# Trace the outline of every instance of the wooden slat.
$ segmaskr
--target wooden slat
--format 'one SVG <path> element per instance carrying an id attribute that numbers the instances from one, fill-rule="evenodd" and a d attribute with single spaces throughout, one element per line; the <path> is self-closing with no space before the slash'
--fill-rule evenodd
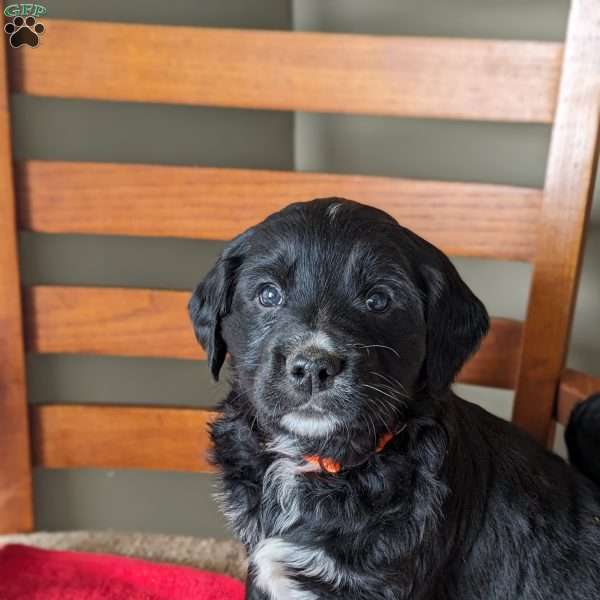
<path id="1" fill-rule="evenodd" d="M 583 244 L 590 210 L 597 162 L 600 118 L 600 3 L 596 0 L 573 0 L 567 33 L 565 60 L 560 89 L 559 103 L 551 142 L 538 241 L 523 346 L 523 356 L 515 401 L 514 420 L 542 443 L 548 439 L 560 379 L 564 366 L 580 270 Z"/>
<path id="2" fill-rule="evenodd" d="M 535 189 L 494 185 L 424 181 L 378 177 L 271 171 L 112 164 L 30 161 L 17 164 L 17 188 L 20 198 L 20 227 L 36 232 L 162 236 L 227 240 L 289 203 L 318 197 L 343 196 L 374 205 L 389 212 L 405 226 L 415 231 L 451 255 L 524 260 L 532 259 L 535 251 L 541 192 Z"/>
<path id="3" fill-rule="evenodd" d="M 194 338 L 193 330 L 187 314 L 187 303 L 192 293 L 138 289 L 43 286 L 37 286 L 25 290 L 26 342 L 28 351 L 42 353 L 75 353 L 101 355 L 186 358 L 203 358 L 204 354 Z"/>
<path id="4" fill-rule="evenodd" d="M 42 405 L 31 408 L 33 454 L 35 465 L 50 468 L 114 468 L 204 472 L 213 470 L 207 459 L 207 452 L 211 446 L 206 425 L 215 417 L 211 411 L 194 409 L 117 406 Z"/>
<path id="5" fill-rule="evenodd" d="M 206 459 L 210 444 L 207 432 L 207 424 L 215 418 L 216 413 L 204 410 L 117 406 L 44 405 L 31 407 L 34 461 L 36 465 L 48 468 L 110 468 L 191 471 L 199 472 L 212 470 Z M 567 371 L 563 379 L 558 417 L 559 422 L 566 424 L 572 407 L 594 391 L 600 391 L 600 379 L 572 371 Z"/>
<path id="6" fill-rule="evenodd" d="M 594 393 L 600 393 L 600 377 L 596 377 L 570 369 L 566 369 L 562 376 L 560 381 L 556 415 L 558 422 L 566 426 L 573 408 Z"/>
<path id="7" fill-rule="evenodd" d="M 109 468 L 166 470 L 203 472 L 213 470 L 207 459 L 210 442 L 207 432 L 207 426 L 217 415 L 211 411 L 194 409 L 83 405 L 40 405 L 31 407 L 34 462 L 37 466 L 49 468 Z"/>
<path id="8" fill-rule="evenodd" d="M 500 388 L 511 389 L 515 387 L 518 373 L 522 340 L 522 323 L 511 319 L 494 318 L 490 331 L 484 340 L 477 354 L 463 368 L 457 379 L 460 382 Z"/>
<path id="9" fill-rule="evenodd" d="M 7 89 L 6 66 L 6 40 L 0 40 L 0 533 L 31 531 L 33 524 L 32 495 L 28 416 L 26 406 L 26 394 L 22 321 L 16 231 L 15 198 L 12 173 L 10 119 Z"/>
<path id="10" fill-rule="evenodd" d="M 205 356 L 195 341 L 185 308 L 190 296 L 189 292 L 160 291 L 136 289 L 37 286 L 26 289 L 25 298 L 27 345 L 29 351 L 40 353 L 75 353 L 122 356 L 167 357 L 191 359 Z M 461 381 L 493 386 L 510 388 L 514 383 L 520 345 L 521 323 L 504 319 L 494 319 L 490 333 L 480 351 L 463 371 Z"/>
<path id="11" fill-rule="evenodd" d="M 507 121 L 552 122 L 562 53 L 562 44 L 537 42 L 427 38 L 405 38 L 344 34 L 238 30 L 99 23 L 47 19 L 43 44 L 33 52 L 12 53 L 13 90 L 31 95 L 93 99 L 192 104 L 230 107 Z"/>

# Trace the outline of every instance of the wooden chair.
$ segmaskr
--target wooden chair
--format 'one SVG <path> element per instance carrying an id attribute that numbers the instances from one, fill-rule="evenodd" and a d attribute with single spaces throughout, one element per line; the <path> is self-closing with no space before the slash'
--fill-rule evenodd
<path id="1" fill-rule="evenodd" d="M 600 385 L 600 380 L 564 369 L 598 149 L 600 105 L 600 6 L 596 0 L 573 0 L 566 43 L 387 37 L 359 35 L 170 27 L 48 20 L 46 42 L 36 50 L 0 51 L 0 527 L 0 532 L 30 531 L 33 527 L 31 465 L 53 468 L 82 467 L 205 470 L 206 426 L 213 414 L 203 410 L 119 406 L 27 405 L 24 353 L 79 353 L 126 356 L 200 358 L 185 311 L 189 292 L 102 288 L 37 286 L 21 291 L 17 255 L 17 228 L 37 232 L 227 239 L 290 201 L 339 194 L 380 206 L 451 255 L 532 262 L 533 276 L 526 322 L 496 318 L 485 344 L 459 377 L 464 382 L 517 390 L 513 420 L 545 444 L 556 419 L 564 423 L 573 404 Z M 328 174 L 39 161 L 11 162 L 9 91 L 38 96 L 233 107 L 554 124 L 544 189 Z"/>

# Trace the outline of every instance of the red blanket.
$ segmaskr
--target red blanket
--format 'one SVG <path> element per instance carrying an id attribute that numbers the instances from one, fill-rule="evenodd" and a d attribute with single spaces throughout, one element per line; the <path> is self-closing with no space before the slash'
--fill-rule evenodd
<path id="1" fill-rule="evenodd" d="M 225 576 L 182 567 L 154 564 L 143 561 L 113 556 L 70 552 L 47 551 L 19 545 L 8 545 L 0 550 L 0 600 L 244 600 L 244 587 L 240 582 Z"/>

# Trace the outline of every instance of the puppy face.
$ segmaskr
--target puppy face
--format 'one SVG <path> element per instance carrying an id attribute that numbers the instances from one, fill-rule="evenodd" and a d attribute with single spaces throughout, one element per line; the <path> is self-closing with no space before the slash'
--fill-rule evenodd
<path id="1" fill-rule="evenodd" d="M 435 395 L 444 392 L 468 356 L 473 352 L 488 327 L 487 314 L 442 253 L 395 222 L 389 215 L 370 207 L 340 199 L 324 199 L 291 205 L 233 240 L 190 300 L 190 312 L 198 339 L 205 349 L 215 379 L 229 352 L 235 389 L 245 394 L 264 430 L 310 439 L 350 442 L 357 449 L 372 446 L 381 432 L 394 431 L 402 421 L 405 407 L 420 389 Z"/>

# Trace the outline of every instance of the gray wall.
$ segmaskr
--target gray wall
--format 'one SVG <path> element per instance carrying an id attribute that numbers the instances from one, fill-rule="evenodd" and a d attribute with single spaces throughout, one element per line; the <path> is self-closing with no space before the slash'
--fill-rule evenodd
<path id="1" fill-rule="evenodd" d="M 549 127 L 282 113 L 40 99 L 13 98 L 15 151 L 18 159 L 25 158 L 180 164 L 345 172 L 542 186 L 550 131 Z M 544 39 L 563 39 L 568 3 L 562 0 L 386 0 L 264 0 L 258 4 L 237 0 L 188 0 L 82 3 L 48 0 L 51 17 L 155 23 L 398 34 Z M 205 535 L 227 536 L 226 529 L 210 498 L 211 476 L 170 473 L 38 470 L 35 475 L 37 521 L 40 529 L 113 528 Z M 22 234 L 21 250 L 25 284 L 44 283 L 143 286 L 189 290 L 207 269 L 223 244 L 212 242 Z M 28 380 L 31 402 L 119 402 L 211 406 L 224 391 L 208 379 L 204 364 L 184 361 L 30 355 Z M 597 200 L 587 249 L 569 364 L 600 376 L 600 204 Z M 460 259 L 455 263 L 495 316 L 524 317 L 531 269 L 527 265 Z M 504 392 L 461 387 L 461 391 L 503 416 L 510 417 L 512 394 Z"/>

